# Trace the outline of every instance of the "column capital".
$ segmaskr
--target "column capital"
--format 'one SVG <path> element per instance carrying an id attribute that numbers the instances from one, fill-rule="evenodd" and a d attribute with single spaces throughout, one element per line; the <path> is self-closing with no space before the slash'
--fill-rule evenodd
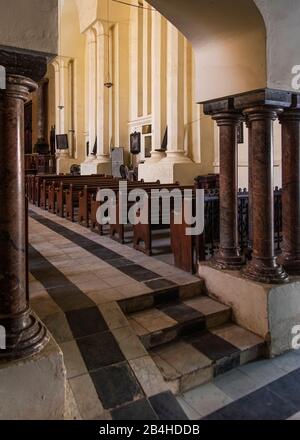
<path id="1" fill-rule="evenodd" d="M 300 108 L 296 109 L 290 109 L 286 110 L 280 114 L 279 118 L 279 122 L 282 123 L 285 121 L 300 121 Z"/>
<path id="2" fill-rule="evenodd" d="M 96 44 L 96 32 L 94 27 L 92 26 L 86 30 L 85 34 L 87 39 L 87 43 L 88 45 L 92 44 Z"/>
<path id="3" fill-rule="evenodd" d="M 6 70 L 6 75 L 15 75 L 20 76 L 31 79 L 37 82 L 43 78 L 46 74 L 47 70 L 47 58 L 43 56 L 17 52 L 14 52 L 7 50 L 0 49 L 0 63 Z"/>
<path id="4" fill-rule="evenodd" d="M 94 31 L 95 32 L 97 37 L 102 36 L 108 34 L 108 27 L 109 27 L 107 23 L 99 20 L 95 22 L 92 27 Z"/>
<path id="5" fill-rule="evenodd" d="M 244 118 L 242 113 L 237 111 L 231 110 L 233 111 L 228 110 L 228 111 L 213 113 L 212 115 L 212 119 L 216 121 L 218 126 L 229 125 L 238 125 Z"/>
<path id="6" fill-rule="evenodd" d="M 8 97 L 17 99 L 21 99 L 25 102 L 28 100 L 31 92 L 35 91 L 38 87 L 37 83 L 29 78 L 23 76 L 17 75 L 12 75 L 8 74 L 6 81 L 6 89 L 5 93 Z"/>
<path id="7" fill-rule="evenodd" d="M 259 105 L 247 108 L 243 109 L 243 113 L 247 118 L 249 124 L 253 121 L 258 120 L 270 120 L 275 121 L 278 117 L 283 111 L 283 107 L 278 107 L 267 105 Z"/>

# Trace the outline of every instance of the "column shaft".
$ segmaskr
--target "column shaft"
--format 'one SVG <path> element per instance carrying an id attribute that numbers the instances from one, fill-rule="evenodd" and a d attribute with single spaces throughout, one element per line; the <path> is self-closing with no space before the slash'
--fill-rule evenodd
<path id="1" fill-rule="evenodd" d="M 247 265 L 244 272 L 245 276 L 259 282 L 272 283 L 281 283 L 288 280 L 287 275 L 281 266 L 277 265 L 275 256 L 274 235 L 274 189 L 273 176 L 274 172 L 273 167 L 273 122 L 282 109 L 272 108 L 265 106 L 258 106 L 245 110 L 244 114 L 248 117 L 250 134 L 250 149 L 252 190 L 252 220 L 253 248 L 252 259 Z"/>
<path id="2" fill-rule="evenodd" d="M 92 155 L 95 143 L 96 137 L 96 38 L 95 33 L 93 29 L 89 29 L 88 34 L 88 95 L 88 99 L 89 137 L 89 157 L 93 159 L 93 155 Z"/>
<path id="3" fill-rule="evenodd" d="M 108 79 L 106 77 L 109 70 L 108 50 L 109 40 L 108 29 L 106 32 L 101 22 L 98 22 L 95 27 L 96 31 L 97 51 L 97 122 L 96 126 L 97 130 L 97 160 L 104 162 L 109 160 L 108 154 L 109 150 L 109 89 L 103 85 Z"/>
<path id="4" fill-rule="evenodd" d="M 281 116 L 280 120 L 282 127 L 282 204 L 283 226 L 283 232 L 282 255 L 279 260 L 290 275 L 300 275 L 300 110 L 285 111 Z"/>
<path id="5" fill-rule="evenodd" d="M 241 115 L 236 112 L 229 112 L 220 113 L 213 116 L 219 126 L 220 146 L 220 244 L 219 251 L 214 259 L 214 263 L 219 267 L 226 269 L 237 269 L 243 264 L 243 260 L 239 253 L 238 242 L 238 202 L 237 198 L 238 186 L 238 154 L 237 131 L 238 124 L 241 119 Z"/>
<path id="6" fill-rule="evenodd" d="M 29 93 L 36 88 L 36 84 L 30 79 L 19 76 L 12 75 L 7 77 L 7 90 L 1 95 L 0 110 L 0 215 L 0 325 L 6 329 L 6 349 L 0 351 L 0 360 L 15 359 L 27 356 L 36 352 L 46 344 L 48 339 L 45 328 L 30 313 L 27 294 L 26 227 L 25 192 L 24 183 L 25 179 L 24 172 L 24 142 L 23 138 L 24 122 L 24 103 L 29 97 Z"/>

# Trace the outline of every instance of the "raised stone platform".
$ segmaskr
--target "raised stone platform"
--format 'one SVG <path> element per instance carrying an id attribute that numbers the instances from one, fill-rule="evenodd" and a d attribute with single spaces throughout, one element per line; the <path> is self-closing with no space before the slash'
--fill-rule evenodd
<path id="1" fill-rule="evenodd" d="M 202 170 L 200 164 L 193 163 L 192 161 L 174 163 L 165 159 L 161 160 L 161 161 L 154 163 L 149 162 L 144 164 L 139 164 L 139 179 L 142 179 L 146 182 L 151 182 L 159 180 L 163 184 L 174 183 L 179 181 L 181 185 L 194 185 L 194 178 L 200 174 Z"/>
<path id="2" fill-rule="evenodd" d="M 62 351 L 51 337 L 49 342 L 46 346 L 39 354 L 26 359 L 13 362 L 0 364 L 0 420 L 63 420 L 64 416 L 65 406 L 66 376 Z"/>
<path id="3" fill-rule="evenodd" d="M 209 294 L 213 297 L 232 308 L 233 314 L 233 320 L 239 325 L 249 330 L 262 337 L 269 344 L 269 356 L 275 356 L 293 348 L 292 343 L 294 336 L 292 332 L 293 327 L 300 324 L 300 277 L 290 277 L 290 283 L 283 285 L 271 285 L 254 282 L 247 279 L 243 278 L 239 271 L 224 271 L 216 269 L 207 264 L 201 264 L 199 268 L 199 274 L 204 280 Z"/>

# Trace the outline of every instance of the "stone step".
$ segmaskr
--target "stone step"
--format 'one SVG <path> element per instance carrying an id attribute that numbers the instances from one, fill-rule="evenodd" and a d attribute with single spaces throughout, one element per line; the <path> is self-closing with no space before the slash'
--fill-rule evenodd
<path id="1" fill-rule="evenodd" d="M 261 357 L 265 355 L 265 343 L 261 338 L 235 324 L 229 323 L 184 337 L 177 341 L 151 349 L 149 353 L 161 372 L 168 387 L 174 394 L 179 394 L 211 381 L 217 376 Z"/>
<path id="2" fill-rule="evenodd" d="M 146 349 L 150 349 L 170 342 L 197 332 L 221 325 L 229 321 L 231 317 L 231 311 L 230 307 L 221 304 L 204 295 L 181 301 L 177 299 L 174 301 L 161 302 L 154 307 L 138 312 L 131 313 L 127 315 L 131 326 L 142 342 Z"/>
<path id="3" fill-rule="evenodd" d="M 204 281 L 201 279 L 196 279 L 196 281 L 180 285 L 172 283 L 168 280 L 157 280 L 151 281 L 151 287 L 152 291 L 143 295 L 134 295 L 117 302 L 125 314 L 143 311 L 167 303 L 192 299 L 204 294 Z M 148 282 L 146 286 L 150 286 Z M 165 286 L 162 284 L 165 283 Z"/>

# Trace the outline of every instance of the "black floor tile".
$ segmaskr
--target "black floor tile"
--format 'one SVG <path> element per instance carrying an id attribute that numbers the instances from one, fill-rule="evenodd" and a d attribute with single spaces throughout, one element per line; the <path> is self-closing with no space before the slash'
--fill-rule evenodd
<path id="1" fill-rule="evenodd" d="M 129 366 L 126 362 L 124 362 L 119 364 L 102 368 L 96 372 L 90 374 L 99 397 L 105 409 L 113 409 L 119 406 L 135 401 L 144 397 L 143 393 L 136 379 Z"/>
<path id="2" fill-rule="evenodd" d="M 51 297 L 61 309 L 65 312 L 74 310 L 90 308 L 96 306 L 93 302 L 88 296 L 82 293 L 75 285 L 72 284 L 61 287 L 57 287 L 49 290 L 48 292 Z"/>
<path id="3" fill-rule="evenodd" d="M 111 412 L 112 418 L 114 420 L 126 420 L 130 421 L 139 420 L 159 420 L 153 409 L 147 400 L 143 399 L 129 404 L 123 407 L 116 409 Z"/>
<path id="4" fill-rule="evenodd" d="M 296 374 L 291 373 L 256 391 L 236 401 L 205 417 L 205 420 L 285 420 L 298 412 L 300 408 L 299 403 L 300 397 L 299 384 L 295 379 Z"/>
<path id="5" fill-rule="evenodd" d="M 122 257 L 119 258 L 110 260 L 109 263 L 111 265 L 116 268 L 120 268 L 125 266 L 132 265 L 132 261 Z"/>
<path id="6" fill-rule="evenodd" d="M 179 287 L 172 287 L 174 288 L 170 288 L 162 290 L 158 292 L 153 292 L 154 305 L 157 306 L 165 304 L 168 304 L 175 301 L 179 301 Z"/>
<path id="7" fill-rule="evenodd" d="M 295 407 L 297 411 L 295 412 L 300 412 L 300 375 L 298 370 L 289 374 L 279 379 L 267 386 L 267 389 L 275 394 L 281 398 L 287 401 Z"/>
<path id="8" fill-rule="evenodd" d="M 119 346 L 111 332 L 103 332 L 81 338 L 77 340 L 77 343 L 88 370 L 88 371 L 92 371 L 97 370 L 100 368 L 119 363 L 125 360 L 124 356 L 120 350 Z"/>
<path id="9" fill-rule="evenodd" d="M 145 281 L 156 279 L 160 277 L 161 276 L 143 267 L 136 264 L 130 264 L 132 265 L 127 265 L 119 269 L 124 273 L 138 281 L 142 282 Z"/>
<path id="10" fill-rule="evenodd" d="M 188 420 L 186 415 L 176 399 L 172 393 L 169 391 L 154 396 L 149 399 L 152 406 L 157 415 L 158 415 L 159 419 L 164 421 L 171 420 L 173 421 L 178 420 Z"/>
<path id="11" fill-rule="evenodd" d="M 214 369 L 213 373 L 214 377 L 216 377 L 229 371 L 240 366 L 240 352 L 236 352 L 234 353 L 216 361 L 215 366 L 214 364 Z"/>
<path id="12" fill-rule="evenodd" d="M 159 279 L 146 282 L 145 283 L 147 286 L 153 290 L 163 289 L 176 286 L 176 283 L 175 283 L 163 278 Z"/>
<path id="13" fill-rule="evenodd" d="M 243 406 L 246 410 L 248 408 L 250 412 L 255 414 L 257 420 L 284 420 L 288 418 L 297 412 L 296 408 L 286 400 L 284 400 L 272 392 L 266 387 L 265 387 L 247 396 L 243 400 Z"/>
<path id="14" fill-rule="evenodd" d="M 201 320 L 205 321 L 205 317 L 203 314 L 196 310 L 180 302 L 178 302 L 174 304 L 164 304 L 157 306 L 157 307 L 170 317 L 175 320 L 179 323 L 182 324 L 190 321 L 197 320 Z"/>
<path id="15" fill-rule="evenodd" d="M 213 361 L 217 361 L 225 357 L 234 355 L 239 356 L 240 350 L 234 346 L 223 339 L 207 331 L 190 337 L 186 337 L 186 341 Z"/>
<path id="16" fill-rule="evenodd" d="M 77 310 L 74 310 L 66 312 L 66 317 L 75 339 L 94 334 L 106 331 L 108 330 L 108 327 L 98 308 L 96 307 L 89 307 L 89 308 Z"/>

